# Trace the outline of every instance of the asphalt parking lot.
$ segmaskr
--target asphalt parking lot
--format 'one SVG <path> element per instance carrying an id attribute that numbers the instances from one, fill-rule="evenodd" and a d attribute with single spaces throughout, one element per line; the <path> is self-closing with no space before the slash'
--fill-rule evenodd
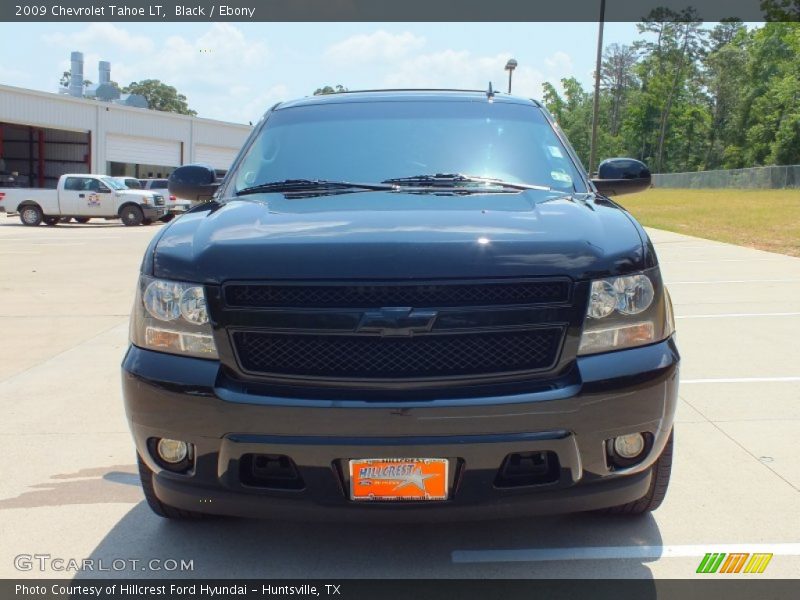
<path id="1" fill-rule="evenodd" d="M 800 351 L 800 259 L 659 231 L 651 231 L 676 308 L 679 343 L 683 357 L 672 484 L 664 505 L 651 516 L 639 518 L 610 517 L 587 514 L 471 524 L 362 527 L 228 519 L 197 523 L 171 523 L 152 515 L 143 500 L 135 470 L 135 458 L 121 403 L 119 365 L 127 344 L 127 321 L 141 256 L 158 226 L 127 228 L 114 222 L 29 228 L 0 213 L 0 340 L 0 452 L 3 462 L 0 490 L 0 577 L 59 577 L 75 575 L 54 570 L 18 572 L 14 557 L 21 554 L 45 554 L 62 558 L 148 561 L 151 557 L 193 561 L 192 577 L 598 577 L 691 578 L 705 552 L 771 552 L 775 555 L 762 577 L 800 577 Z M 98 576 L 177 576 L 173 571 L 142 572 L 140 566 Z"/>

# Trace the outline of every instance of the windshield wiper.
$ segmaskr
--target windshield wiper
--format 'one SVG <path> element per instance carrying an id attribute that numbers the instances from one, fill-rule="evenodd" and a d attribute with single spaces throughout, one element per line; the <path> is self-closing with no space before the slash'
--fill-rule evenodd
<path id="1" fill-rule="evenodd" d="M 297 192 L 352 189 L 373 191 L 392 190 L 396 188 L 392 185 L 384 183 L 377 184 L 369 183 L 358 183 L 317 179 L 288 179 L 280 181 L 268 182 L 244 188 L 236 192 L 237 196 L 261 193 L 280 192 Z"/>
<path id="2" fill-rule="evenodd" d="M 381 182 L 385 184 L 393 184 L 399 186 L 447 187 L 452 187 L 464 184 L 475 183 L 484 184 L 489 187 L 493 186 L 503 188 L 521 190 L 530 190 L 553 191 L 553 188 L 546 186 L 523 183 L 510 182 L 495 178 L 491 178 L 454 173 L 447 174 L 439 173 L 434 175 L 419 175 L 407 177 L 388 179 Z"/>

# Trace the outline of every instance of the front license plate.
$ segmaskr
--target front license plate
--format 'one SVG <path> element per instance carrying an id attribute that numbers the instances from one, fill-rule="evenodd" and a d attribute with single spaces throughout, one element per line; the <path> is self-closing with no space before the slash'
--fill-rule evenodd
<path id="1" fill-rule="evenodd" d="M 409 459 L 353 459 L 349 461 L 350 491 L 351 500 L 358 501 L 441 501 L 447 499 L 448 483 L 448 460 L 440 458 L 411 458 Z"/>

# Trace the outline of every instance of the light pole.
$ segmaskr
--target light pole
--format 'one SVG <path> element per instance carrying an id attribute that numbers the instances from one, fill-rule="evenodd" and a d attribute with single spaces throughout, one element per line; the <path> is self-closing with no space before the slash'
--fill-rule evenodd
<path id="1" fill-rule="evenodd" d="M 515 59 L 511 58 L 508 61 L 504 69 L 509 72 L 508 79 L 508 93 L 511 94 L 512 82 L 512 74 L 514 70 L 518 64 Z"/>
<path id="2" fill-rule="evenodd" d="M 598 123 L 599 107 L 600 75 L 602 56 L 604 22 L 605 0 L 600 0 L 600 4 L 599 27 L 596 60 L 593 106 L 593 114 L 589 161 L 588 170 L 591 177 L 593 171 L 596 158 L 597 133 Z"/>

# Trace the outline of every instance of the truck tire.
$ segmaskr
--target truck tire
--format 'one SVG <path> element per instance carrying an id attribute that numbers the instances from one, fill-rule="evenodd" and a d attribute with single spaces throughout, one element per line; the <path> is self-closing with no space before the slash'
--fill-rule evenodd
<path id="1" fill-rule="evenodd" d="M 146 502 L 152 511 L 159 516 L 163 518 L 175 520 L 199 520 L 210 516 L 203 513 L 179 509 L 163 503 L 156 496 L 153 484 L 153 472 L 144 462 L 137 452 L 137 459 L 139 474 Z"/>
<path id="2" fill-rule="evenodd" d="M 144 219 L 141 224 L 147 226 L 152 224 L 154 220 L 150 219 Z"/>
<path id="3" fill-rule="evenodd" d="M 651 482 L 647 493 L 640 499 L 629 503 L 609 508 L 601 511 L 606 514 L 641 515 L 654 511 L 661 505 L 666 495 L 670 479 L 673 454 L 673 430 L 670 434 L 668 441 L 659 457 L 651 468 Z"/>
<path id="4" fill-rule="evenodd" d="M 25 205 L 20 209 L 19 214 L 21 222 L 27 226 L 37 226 L 41 224 L 44 217 L 42 210 L 36 205 Z"/>
<path id="5" fill-rule="evenodd" d="M 48 226 L 54 226 L 60 223 L 63 220 L 59 217 L 50 216 L 46 216 L 43 218 L 43 222 Z"/>
<path id="6" fill-rule="evenodd" d="M 141 208 L 133 204 L 129 204 L 122 207 L 120 211 L 120 216 L 124 225 L 129 226 L 136 226 L 141 225 L 144 220 L 144 217 Z"/>
<path id="7" fill-rule="evenodd" d="M 80 224 L 85 224 L 89 222 L 90 221 L 90 217 L 74 217 L 75 221 Z"/>

